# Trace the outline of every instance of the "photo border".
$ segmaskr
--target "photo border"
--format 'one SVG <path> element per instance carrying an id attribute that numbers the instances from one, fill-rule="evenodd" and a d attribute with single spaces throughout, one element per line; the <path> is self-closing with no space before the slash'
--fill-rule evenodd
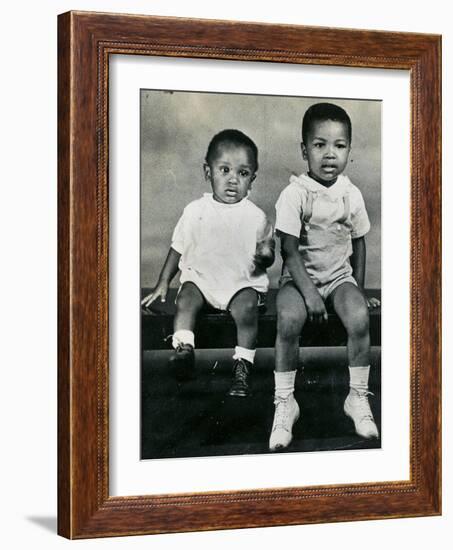
<path id="1" fill-rule="evenodd" d="M 372 31 L 81 12 L 69 12 L 59 16 L 58 27 L 58 210 L 59 299 L 58 322 L 58 533 L 68 538 L 80 538 L 251 527 L 437 515 L 441 514 L 441 330 L 441 122 L 441 37 L 436 35 Z M 194 493 L 109 497 L 109 289 L 108 120 L 109 56 L 113 54 L 180 57 L 409 70 L 411 103 L 411 209 L 410 418 L 410 481 Z"/>

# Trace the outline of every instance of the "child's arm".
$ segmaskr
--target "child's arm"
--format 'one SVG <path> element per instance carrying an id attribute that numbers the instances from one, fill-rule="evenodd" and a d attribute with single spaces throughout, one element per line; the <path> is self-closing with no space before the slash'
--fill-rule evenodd
<path id="1" fill-rule="evenodd" d="M 353 252 L 351 258 L 351 264 L 354 278 L 358 284 L 359 288 L 363 290 L 364 286 L 365 276 L 366 254 L 366 246 L 364 237 L 360 237 L 358 238 L 352 239 L 352 248 Z"/>
<path id="2" fill-rule="evenodd" d="M 169 286 L 171 281 L 178 271 L 178 266 L 181 255 L 172 248 L 170 249 L 160 274 L 157 285 L 154 290 L 141 301 L 142 306 L 147 307 L 160 296 L 161 302 L 165 302 Z"/>
<path id="3" fill-rule="evenodd" d="M 255 255 L 254 258 L 255 268 L 259 270 L 264 271 L 274 263 L 275 257 L 275 241 L 273 237 L 273 229 L 272 224 L 267 220 L 264 228 L 258 238 Z"/>
<path id="4" fill-rule="evenodd" d="M 285 264 L 289 271 L 297 288 L 301 294 L 305 302 L 309 319 L 310 321 L 318 323 L 326 322 L 328 318 L 325 305 L 316 287 L 307 272 L 303 261 L 298 251 L 299 239 L 292 235 L 279 231 L 282 249 L 282 254 L 285 259 Z"/>
<path id="5" fill-rule="evenodd" d="M 362 291 L 364 291 L 365 274 L 366 256 L 366 246 L 365 239 L 363 236 L 358 238 L 352 239 L 352 245 L 353 253 L 351 257 L 351 264 L 354 278 Z M 372 308 L 380 306 L 380 301 L 375 298 L 367 298 L 368 306 Z"/>

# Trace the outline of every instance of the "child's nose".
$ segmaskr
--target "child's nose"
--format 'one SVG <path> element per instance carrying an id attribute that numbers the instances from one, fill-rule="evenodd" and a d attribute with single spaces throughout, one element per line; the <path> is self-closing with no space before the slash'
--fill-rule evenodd
<path id="1" fill-rule="evenodd" d="M 331 158 L 335 157 L 335 152 L 333 146 L 328 146 L 326 149 L 326 156 L 329 158 Z"/>
<path id="2" fill-rule="evenodd" d="M 232 182 L 237 182 L 238 180 L 238 175 L 234 172 L 230 172 L 230 176 L 229 181 Z"/>

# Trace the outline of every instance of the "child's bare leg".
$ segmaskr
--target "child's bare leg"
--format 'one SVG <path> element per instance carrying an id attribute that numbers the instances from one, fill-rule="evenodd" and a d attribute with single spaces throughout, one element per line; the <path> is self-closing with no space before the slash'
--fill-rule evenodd
<path id="1" fill-rule="evenodd" d="M 195 284 L 190 282 L 186 282 L 182 286 L 178 294 L 176 301 L 176 311 L 174 319 L 174 331 L 184 330 L 193 331 L 195 327 L 196 319 L 198 314 L 205 302 L 204 298 L 201 292 Z"/>
<path id="2" fill-rule="evenodd" d="M 351 283 L 344 283 L 335 289 L 331 295 L 331 300 L 334 308 L 341 320 L 348 334 L 348 353 L 349 365 L 352 367 L 369 365 L 370 360 L 369 314 L 366 299 L 358 287 Z"/>
<path id="3" fill-rule="evenodd" d="M 275 348 L 276 357 L 275 372 L 282 372 L 294 371 L 297 369 L 299 354 L 299 340 L 301 332 L 307 318 L 307 313 L 305 303 L 300 293 L 296 288 L 294 284 L 290 281 L 279 290 L 277 297 L 277 334 Z"/>
<path id="4" fill-rule="evenodd" d="M 334 308 L 346 329 L 348 336 L 348 350 L 350 381 L 350 390 L 344 405 L 344 412 L 353 420 L 357 434 L 367 439 L 378 438 L 379 434 L 368 401 L 368 385 L 370 365 L 370 351 L 369 318 L 368 308 L 365 297 L 359 289 L 351 283 L 345 283 L 336 288 L 331 296 Z"/>
<path id="5" fill-rule="evenodd" d="M 247 397 L 250 392 L 249 382 L 248 378 L 254 362 L 258 327 L 258 294 L 253 288 L 244 288 L 235 295 L 231 301 L 229 307 L 230 312 L 235 322 L 237 331 L 237 344 L 233 358 L 234 359 L 232 384 L 228 392 L 229 395 L 235 397 Z"/>
<path id="6" fill-rule="evenodd" d="M 299 356 L 299 340 L 302 329 L 307 318 L 307 313 L 305 303 L 301 295 L 292 282 L 288 283 L 280 289 L 277 296 L 277 324 L 276 353 L 276 363 L 274 375 L 275 381 L 275 393 L 274 398 L 275 410 L 274 419 L 269 442 L 269 447 L 272 451 L 286 448 L 292 441 L 292 428 L 299 416 L 299 407 L 294 397 L 295 377 L 297 369 Z"/>
<path id="7" fill-rule="evenodd" d="M 237 331 L 237 342 L 238 346 L 248 349 L 255 349 L 258 329 L 258 294 L 253 288 L 244 288 L 235 295 L 231 301 L 229 307 L 230 312 L 235 322 Z"/>
<path id="8" fill-rule="evenodd" d="M 176 350 L 170 360 L 170 364 L 174 371 L 176 378 L 180 380 L 187 380 L 193 378 L 195 373 L 195 365 L 194 350 L 195 344 L 194 331 L 197 315 L 203 306 L 205 301 L 203 296 L 195 284 L 186 281 L 182 286 L 178 294 L 176 302 L 176 312 L 174 320 L 174 332 L 172 342 L 173 348 Z"/>

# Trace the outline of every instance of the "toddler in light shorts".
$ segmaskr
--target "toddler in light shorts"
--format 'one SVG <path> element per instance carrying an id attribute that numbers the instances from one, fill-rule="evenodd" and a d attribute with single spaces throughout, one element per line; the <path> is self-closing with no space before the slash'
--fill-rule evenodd
<path id="1" fill-rule="evenodd" d="M 348 161 L 351 144 L 352 131 L 350 118 L 342 108 L 330 103 L 319 103 L 310 107 L 303 116 L 301 146 L 303 159 L 308 162 L 308 173 L 291 177 L 289 185 L 283 190 L 276 204 L 276 231 L 281 241 L 283 268 L 277 300 L 277 326 L 275 380 L 275 414 L 269 444 L 271 451 L 287 448 L 292 439 L 292 429 L 299 416 L 299 406 L 293 395 L 298 358 L 300 333 L 307 319 L 320 325 L 328 320 L 325 303 L 328 299 L 347 330 L 350 389 L 344 405 L 344 413 L 353 420 L 357 435 L 368 439 L 380 437 L 368 402 L 368 384 L 370 365 L 369 308 L 380 304 L 373 299 L 368 303 L 363 291 L 366 253 L 364 236 L 371 228 L 361 191 L 343 174 Z"/>
<path id="2" fill-rule="evenodd" d="M 142 304 L 147 307 L 158 298 L 164 303 L 172 278 L 180 271 L 180 286 L 176 301 L 176 310 L 172 343 L 174 350 L 170 363 L 178 380 L 193 379 L 195 366 L 194 354 L 195 342 L 194 330 L 197 316 L 205 305 L 221 310 L 229 311 L 235 322 L 237 330 L 237 344 L 233 357 L 232 383 L 228 393 L 234 397 L 247 397 L 250 391 L 249 376 L 254 362 L 258 325 L 258 309 L 268 289 L 269 282 L 266 270 L 274 262 L 274 242 L 272 236 L 273 231 L 263 211 L 247 198 L 258 167 L 258 151 L 254 142 L 241 131 L 229 129 L 216 134 L 209 144 L 204 165 L 204 176 L 213 191 L 190 203 L 185 209 L 174 230 L 171 246 L 154 291 L 142 300 Z"/>

